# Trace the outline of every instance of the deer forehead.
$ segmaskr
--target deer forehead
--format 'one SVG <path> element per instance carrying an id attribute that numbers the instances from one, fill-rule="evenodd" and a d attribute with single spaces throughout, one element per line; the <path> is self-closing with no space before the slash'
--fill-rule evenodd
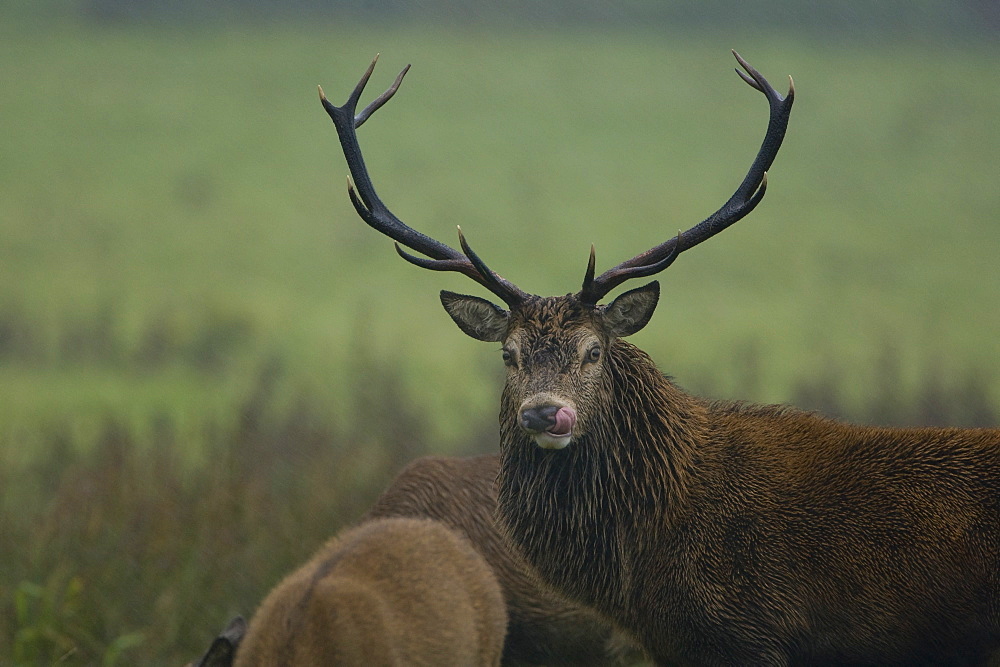
<path id="1" fill-rule="evenodd" d="M 585 307 L 576 300 L 569 297 L 553 297 L 534 300 L 512 313 L 511 323 L 505 344 L 517 350 L 522 359 L 538 363 L 546 361 L 568 363 L 577 361 L 580 354 L 584 353 L 589 346 L 601 340 L 598 324 L 595 320 L 593 309 Z"/>

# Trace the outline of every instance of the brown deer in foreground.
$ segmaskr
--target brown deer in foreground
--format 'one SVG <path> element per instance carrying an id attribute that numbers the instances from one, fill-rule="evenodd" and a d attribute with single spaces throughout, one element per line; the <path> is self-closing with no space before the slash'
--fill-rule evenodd
<path id="1" fill-rule="evenodd" d="M 743 79 L 769 100 L 770 118 L 763 144 L 742 184 L 721 209 L 693 228 L 595 277 L 593 249 L 581 291 L 562 297 L 540 297 L 524 292 L 488 268 L 459 234 L 462 252 L 414 231 L 390 212 L 376 194 L 357 143 L 356 129 L 395 93 L 406 69 L 389 89 L 358 114 L 355 109 L 374 62 L 342 108 L 319 96 L 335 125 L 354 183 L 348 190 L 356 210 L 369 225 L 397 242 L 397 252 L 419 267 L 462 272 L 504 301 L 507 310 L 481 298 L 441 292 L 444 307 L 464 333 L 483 341 L 500 342 L 507 375 L 500 408 L 501 456 L 497 513 L 511 539 L 544 580 L 571 599 L 592 606 L 634 634 L 660 664 L 981 664 L 1000 644 L 1000 429 L 890 429 L 849 425 L 786 407 L 707 401 L 687 394 L 661 373 L 645 353 L 622 339 L 647 325 L 659 297 L 656 281 L 624 293 L 605 306 L 598 302 L 627 279 L 650 276 L 667 268 L 680 254 L 740 220 L 763 199 L 768 170 L 783 139 L 795 91 L 783 97 L 740 57 Z"/>
<path id="2" fill-rule="evenodd" d="M 466 539 L 437 521 L 427 519 L 393 518 L 369 521 L 332 539 L 305 565 L 287 577 L 266 598 L 252 619 L 235 655 L 234 667 L 265 667 L 401 665 L 468 665 L 500 665 L 507 619 L 502 592 L 490 568 Z"/>
<path id="3" fill-rule="evenodd" d="M 502 590 L 509 618 L 501 664 L 511 667 L 533 665 L 591 667 L 629 664 L 639 658 L 639 652 L 628 640 L 592 611 L 567 601 L 542 587 L 527 564 L 513 553 L 494 523 L 497 502 L 495 484 L 499 466 L 498 455 L 463 458 L 429 456 L 412 461 L 392 482 L 361 519 L 361 523 L 392 517 L 403 517 L 433 519 L 464 535 L 490 566 Z M 231 667 L 237 649 L 246 631 L 246 624 L 238 616 L 212 643 L 205 655 L 190 667 Z"/>

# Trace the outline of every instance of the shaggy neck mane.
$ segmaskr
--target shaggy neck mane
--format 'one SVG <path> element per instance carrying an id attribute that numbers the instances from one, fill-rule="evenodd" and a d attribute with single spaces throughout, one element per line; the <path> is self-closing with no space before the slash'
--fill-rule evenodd
<path id="1" fill-rule="evenodd" d="M 599 591 L 623 597 L 615 602 L 623 605 L 628 586 L 594 585 L 606 572 L 630 573 L 631 565 L 624 560 L 621 545 L 631 545 L 649 522 L 661 523 L 682 512 L 686 502 L 686 490 L 699 443 L 707 433 L 705 403 L 682 392 L 661 374 L 646 353 L 618 338 L 607 350 L 605 381 L 599 391 L 604 409 L 587 417 L 584 434 L 563 450 L 542 450 L 517 425 L 518 402 L 505 389 L 501 405 L 501 461 L 498 485 L 500 511 L 512 540 L 544 575 L 585 603 L 596 604 L 586 591 Z"/>

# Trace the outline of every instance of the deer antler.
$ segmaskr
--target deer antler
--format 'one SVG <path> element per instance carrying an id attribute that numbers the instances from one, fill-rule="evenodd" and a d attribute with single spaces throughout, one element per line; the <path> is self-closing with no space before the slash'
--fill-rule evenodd
<path id="1" fill-rule="evenodd" d="M 767 98 L 770 110 L 769 123 L 760 149 L 741 185 L 725 204 L 702 222 L 670 239 L 606 271 L 595 279 L 593 249 L 582 289 L 577 296 L 583 303 L 594 305 L 613 289 L 628 279 L 652 275 L 666 269 L 680 253 L 708 239 L 741 219 L 753 210 L 766 193 L 767 172 L 774 160 L 784 138 L 794 97 L 794 83 L 789 76 L 789 92 L 784 98 L 770 85 L 764 77 L 733 50 L 734 56 L 746 72 L 735 69 L 741 78 Z"/>
<path id="2" fill-rule="evenodd" d="M 459 237 L 464 254 L 409 227 L 391 212 L 377 195 L 365 164 L 357 139 L 356 129 L 395 94 L 410 66 L 404 67 L 391 87 L 356 115 L 358 102 L 378 60 L 377 54 L 343 107 L 338 107 L 329 102 L 320 86 L 319 91 L 320 100 L 335 126 L 354 184 L 348 181 L 349 196 L 360 217 L 371 227 L 396 241 L 396 250 L 407 261 L 427 269 L 460 272 L 481 284 L 512 307 L 529 296 L 511 283 L 494 272 L 472 251 L 459 230 Z M 399 244 L 427 256 L 419 258 L 403 250 Z"/>

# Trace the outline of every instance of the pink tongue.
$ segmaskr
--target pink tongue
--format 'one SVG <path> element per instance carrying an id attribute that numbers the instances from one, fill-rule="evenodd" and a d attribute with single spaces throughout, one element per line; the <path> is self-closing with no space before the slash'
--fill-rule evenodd
<path id="1" fill-rule="evenodd" d="M 567 435 L 571 433 L 576 420 L 576 413 L 572 408 L 566 407 L 561 407 L 555 415 L 555 424 L 546 431 L 550 434 L 558 436 Z"/>

